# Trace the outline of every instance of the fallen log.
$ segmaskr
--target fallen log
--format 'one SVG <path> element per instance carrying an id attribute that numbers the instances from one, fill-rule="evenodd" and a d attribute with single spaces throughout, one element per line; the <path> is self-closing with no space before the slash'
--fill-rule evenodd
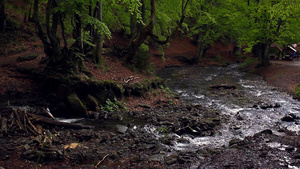
<path id="1" fill-rule="evenodd" d="M 32 122 L 35 123 L 39 123 L 37 122 L 44 123 L 45 123 L 49 125 L 63 127 L 77 129 L 89 129 L 93 128 L 92 126 L 88 126 L 80 124 L 68 123 L 56 121 L 50 118 L 45 117 L 37 115 L 31 113 L 27 113 L 30 117 Z"/>

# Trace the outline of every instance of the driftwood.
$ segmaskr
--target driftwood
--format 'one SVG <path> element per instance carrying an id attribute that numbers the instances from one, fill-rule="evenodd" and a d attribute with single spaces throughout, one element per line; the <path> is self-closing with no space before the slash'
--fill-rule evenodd
<path id="1" fill-rule="evenodd" d="M 37 115 L 30 113 L 28 113 L 28 115 L 32 120 L 34 122 L 45 123 L 49 125 L 63 127 L 77 129 L 89 129 L 93 128 L 92 126 L 88 126 L 79 124 L 68 123 L 56 121 L 50 118 L 45 117 Z"/>
<path id="2" fill-rule="evenodd" d="M 211 89 L 236 89 L 236 86 L 225 84 L 222 84 L 218 85 L 210 86 Z"/>
<path id="3" fill-rule="evenodd" d="M 90 126 L 87 126 L 79 124 L 75 124 L 62 122 L 57 121 L 54 119 L 26 112 L 27 111 L 22 111 L 18 109 L 17 109 L 12 112 L 9 121 L 7 118 L 3 117 L 2 116 L 1 125 L 1 132 L 3 133 L 7 133 L 10 129 L 12 126 L 16 126 L 20 130 L 25 132 L 28 134 L 29 132 L 35 135 L 39 135 L 44 133 L 43 132 L 42 127 L 41 128 L 40 124 L 44 124 L 52 126 L 56 126 L 68 128 L 77 129 L 90 129 L 94 127 Z M 8 125 L 8 120 L 9 122 L 10 120 L 10 125 Z"/>

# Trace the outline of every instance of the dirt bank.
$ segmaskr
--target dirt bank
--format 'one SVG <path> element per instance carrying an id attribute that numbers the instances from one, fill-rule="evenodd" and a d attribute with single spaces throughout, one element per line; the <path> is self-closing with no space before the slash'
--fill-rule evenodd
<path id="1" fill-rule="evenodd" d="M 257 73 L 263 76 L 266 81 L 271 85 L 278 87 L 279 90 L 287 92 L 290 94 L 293 94 L 295 88 L 299 83 L 300 85 L 300 61 L 295 61 L 297 60 L 291 61 L 281 61 L 276 60 L 278 61 L 271 61 L 272 65 L 271 66 L 259 68 L 255 70 L 255 73 Z"/>

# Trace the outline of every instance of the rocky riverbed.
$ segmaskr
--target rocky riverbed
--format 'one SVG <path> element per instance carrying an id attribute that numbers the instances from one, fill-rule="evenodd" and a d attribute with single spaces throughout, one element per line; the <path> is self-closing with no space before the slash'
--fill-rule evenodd
<path id="1" fill-rule="evenodd" d="M 2 158 L 0 164 L 4 168 L 32 167 L 36 166 L 44 168 L 61 168 L 59 167 L 72 168 L 80 167 L 89 168 L 99 167 L 116 168 L 152 168 L 185 168 L 190 166 L 199 160 L 199 152 L 191 151 L 178 151 L 174 150 L 174 145 L 178 143 L 188 143 L 189 141 L 182 138 L 181 135 L 187 134 L 193 137 L 208 136 L 214 135 L 221 123 L 227 120 L 216 111 L 209 110 L 200 106 L 185 105 L 177 106 L 164 105 L 156 108 L 147 110 L 140 112 L 127 112 L 119 114 L 104 112 L 103 113 L 108 115 L 106 119 L 91 120 L 87 123 L 107 123 L 111 122 L 110 128 L 106 130 L 99 128 L 77 130 L 57 127 L 53 127 L 40 124 L 43 132 L 40 135 L 34 136 L 22 131 L 13 125 L 7 133 L 2 133 L 0 141 Z M 9 125 L 12 119 L 9 117 L 12 115 L 8 112 L 1 117 L 7 117 Z M 203 150 L 202 154 L 211 154 L 210 150 Z"/>

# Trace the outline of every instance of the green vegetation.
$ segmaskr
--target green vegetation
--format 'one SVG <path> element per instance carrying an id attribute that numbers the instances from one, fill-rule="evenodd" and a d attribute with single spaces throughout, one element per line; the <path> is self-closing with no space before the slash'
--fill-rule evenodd
<path id="1" fill-rule="evenodd" d="M 295 96 L 293 96 L 297 99 L 300 99 L 300 84 L 297 86 L 296 87 L 294 93 Z"/>
<path id="2" fill-rule="evenodd" d="M 21 62 L 33 60 L 37 58 L 39 56 L 37 54 L 33 53 L 28 56 L 19 56 L 17 59 L 18 62 Z"/>
<path id="3" fill-rule="evenodd" d="M 110 99 L 107 99 L 104 105 L 101 105 L 101 110 L 103 110 L 111 112 L 120 112 L 121 110 L 125 110 L 126 112 L 127 108 L 126 108 L 124 103 L 119 101 L 115 98 L 114 98 L 112 102 Z"/>
<path id="4" fill-rule="evenodd" d="M 257 59 L 252 57 L 246 57 L 245 61 L 240 65 L 243 69 L 244 68 L 257 61 Z"/>

